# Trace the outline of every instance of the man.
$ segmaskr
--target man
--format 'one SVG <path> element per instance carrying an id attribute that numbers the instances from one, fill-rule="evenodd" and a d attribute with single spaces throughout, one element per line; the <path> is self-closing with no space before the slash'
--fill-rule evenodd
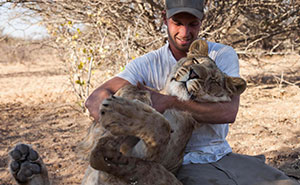
<path id="1" fill-rule="evenodd" d="M 186 147 L 186 153 L 184 158 L 183 164 L 176 177 L 186 185 L 208 184 L 256 184 L 298 184 L 290 180 L 281 172 L 271 167 L 266 165 L 261 157 L 255 157 L 233 154 L 231 149 L 225 138 L 228 132 L 228 123 L 234 123 L 238 111 L 239 103 L 239 96 L 233 96 L 231 102 L 217 103 L 201 103 L 190 101 L 180 101 L 175 97 L 161 94 L 151 91 L 151 97 L 154 109 L 162 113 L 167 109 L 172 108 L 188 111 L 194 114 L 197 121 L 204 124 L 202 127 L 196 129 Z M 161 48 L 151 52 L 131 62 L 126 66 L 125 70 L 96 89 L 86 101 L 86 106 L 94 119 L 98 120 L 99 116 L 98 112 L 101 102 L 113 94 L 122 87 L 130 83 L 136 85 L 143 83 L 147 86 L 159 90 L 163 89 L 168 75 L 173 65 L 180 59 L 186 56 L 190 45 L 198 36 L 203 16 L 203 8 L 204 4 L 202 0 L 166 0 L 166 9 L 164 13 L 164 22 L 167 26 L 168 36 L 168 43 Z M 217 66 L 225 73 L 230 76 L 239 76 L 239 67 L 237 54 L 231 47 L 216 43 L 208 42 L 209 52 L 209 56 L 216 61 Z"/>

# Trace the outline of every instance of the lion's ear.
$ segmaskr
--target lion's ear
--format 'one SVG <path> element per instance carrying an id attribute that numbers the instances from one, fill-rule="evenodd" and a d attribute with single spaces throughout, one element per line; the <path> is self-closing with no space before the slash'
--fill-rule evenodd
<path id="1" fill-rule="evenodd" d="M 230 94 L 234 94 L 237 95 L 242 94 L 245 90 L 247 86 L 247 85 L 246 81 L 242 78 L 238 77 L 233 77 L 225 76 L 225 86 L 227 90 Z"/>
<path id="2" fill-rule="evenodd" d="M 200 39 L 193 41 L 193 42 L 190 47 L 189 50 L 188 55 L 206 56 L 208 56 L 208 45 L 206 41 L 201 39 Z"/>

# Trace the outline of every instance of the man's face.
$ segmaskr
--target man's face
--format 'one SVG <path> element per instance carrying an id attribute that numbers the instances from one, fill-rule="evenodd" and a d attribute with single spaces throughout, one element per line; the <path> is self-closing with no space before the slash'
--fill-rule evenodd
<path id="1" fill-rule="evenodd" d="M 170 42 L 171 47 L 179 51 L 180 52 L 188 52 L 189 47 L 192 42 L 197 39 L 198 34 L 200 30 L 201 22 L 198 18 L 190 14 L 186 13 L 179 13 L 166 20 L 166 24 L 168 28 L 169 44 Z"/>

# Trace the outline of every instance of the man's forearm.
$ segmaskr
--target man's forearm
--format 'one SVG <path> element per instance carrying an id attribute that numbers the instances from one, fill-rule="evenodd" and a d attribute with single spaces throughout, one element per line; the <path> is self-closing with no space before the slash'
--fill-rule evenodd
<path id="1" fill-rule="evenodd" d="M 181 101 L 179 100 L 175 97 L 170 97 L 170 101 L 169 108 L 173 108 L 184 111 L 188 111 L 188 112 L 192 113 L 193 117 L 200 123 L 222 124 L 225 123 L 233 123 L 235 120 L 238 111 L 239 103 L 239 96 L 233 96 L 231 101 L 229 102 L 206 103 L 200 103 L 192 101 Z"/>

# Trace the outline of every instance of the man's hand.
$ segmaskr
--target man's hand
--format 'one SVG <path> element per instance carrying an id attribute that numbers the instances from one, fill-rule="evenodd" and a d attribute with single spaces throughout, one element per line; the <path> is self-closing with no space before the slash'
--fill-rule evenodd
<path id="1" fill-rule="evenodd" d="M 99 109 L 100 105 L 104 99 L 108 98 L 111 94 L 110 92 L 104 89 L 97 89 L 99 90 L 95 90 L 92 95 L 88 97 L 87 102 L 86 100 L 85 105 L 89 111 L 91 117 L 94 118 L 95 121 L 98 121 L 100 117 L 99 116 Z"/>
<path id="2" fill-rule="evenodd" d="M 176 97 L 161 94 L 158 92 L 150 89 L 138 82 L 137 87 L 142 90 L 146 90 L 150 92 L 151 96 L 152 106 L 155 110 L 161 113 L 164 113 L 165 110 L 171 108 L 173 102 L 175 98 Z"/>
<path id="3" fill-rule="evenodd" d="M 98 121 L 100 117 L 99 112 L 99 108 L 103 100 L 109 97 L 117 92 L 117 90 L 118 90 L 126 85 L 130 84 L 129 82 L 123 79 L 118 77 L 114 77 L 106 82 L 102 85 L 93 91 L 91 95 L 88 98 L 85 103 L 85 105 L 89 111 L 90 112 L 90 116 L 94 118 L 95 121 Z"/>

